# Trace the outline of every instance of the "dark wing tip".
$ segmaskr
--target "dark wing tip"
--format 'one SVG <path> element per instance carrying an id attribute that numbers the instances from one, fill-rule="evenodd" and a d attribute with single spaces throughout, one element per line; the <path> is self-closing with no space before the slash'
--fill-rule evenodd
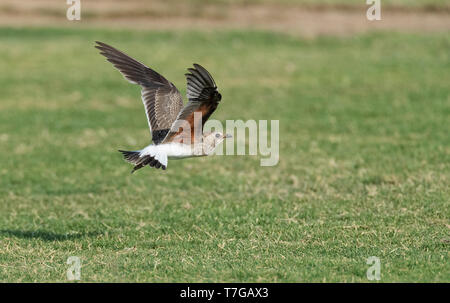
<path id="1" fill-rule="evenodd" d="M 110 49 L 113 48 L 109 45 L 105 43 L 99 41 L 95 41 L 96 45 L 93 46 L 96 48 L 102 50 L 106 49 Z"/>
<path id="2" fill-rule="evenodd" d="M 199 64 L 195 63 L 192 65 L 205 77 L 209 78 L 214 85 L 215 86 L 216 86 L 215 82 L 213 78 L 209 72 L 207 71 L 208 70 Z"/>
<path id="3" fill-rule="evenodd" d="M 98 41 L 94 41 L 96 42 L 96 46 L 95 44 L 94 47 L 100 50 L 102 55 L 103 55 L 108 58 L 111 56 L 118 57 L 124 57 L 128 59 L 131 59 L 131 61 L 138 62 L 121 51 L 105 43 Z"/>
<path id="4" fill-rule="evenodd" d="M 194 68 L 198 70 L 205 70 L 206 72 L 206 70 L 203 66 L 199 65 L 201 64 L 193 63 Z"/>
<path id="5" fill-rule="evenodd" d="M 202 66 L 199 64 L 195 63 L 193 64 L 194 68 L 188 68 L 188 70 L 190 73 L 198 78 L 202 79 L 207 85 L 212 87 L 217 88 L 217 87 L 213 78 L 209 72 Z"/>
<path id="6" fill-rule="evenodd" d="M 194 68 L 188 68 L 189 73 L 186 73 L 185 75 L 187 79 L 187 95 L 189 100 L 198 99 L 209 100 L 213 93 L 218 90 L 214 80 L 210 74 L 205 68 L 198 64 L 194 62 Z"/>

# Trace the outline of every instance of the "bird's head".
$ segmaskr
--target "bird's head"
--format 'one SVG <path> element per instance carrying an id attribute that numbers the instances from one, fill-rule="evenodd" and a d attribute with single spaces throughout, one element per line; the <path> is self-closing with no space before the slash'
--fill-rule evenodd
<path id="1" fill-rule="evenodd" d="M 226 138 L 231 138 L 232 136 L 228 134 L 224 134 L 220 132 L 208 132 L 203 134 L 203 140 L 204 150 L 207 155 L 212 154 L 217 146 L 221 144 Z"/>

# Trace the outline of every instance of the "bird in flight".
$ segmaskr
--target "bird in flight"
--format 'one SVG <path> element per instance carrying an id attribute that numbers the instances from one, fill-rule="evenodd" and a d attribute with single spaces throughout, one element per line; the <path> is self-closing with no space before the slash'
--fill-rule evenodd
<path id="1" fill-rule="evenodd" d="M 177 159 L 211 155 L 219 144 L 225 139 L 232 136 L 218 132 L 203 132 L 203 127 L 206 121 L 216 109 L 221 99 L 221 95 L 218 91 L 214 80 L 208 71 L 199 64 L 193 64 L 194 68 L 188 68 L 189 73 L 185 74 L 187 81 L 187 93 L 188 103 L 183 106 L 182 96 L 174 84 L 155 71 L 120 51 L 104 43 L 97 41 L 96 47 L 121 73 L 128 81 L 141 86 L 141 95 L 152 137 L 152 144 L 140 150 L 132 151 L 119 150 L 127 162 L 134 164 L 133 172 L 147 165 L 165 170 L 168 164 L 168 159 Z"/>

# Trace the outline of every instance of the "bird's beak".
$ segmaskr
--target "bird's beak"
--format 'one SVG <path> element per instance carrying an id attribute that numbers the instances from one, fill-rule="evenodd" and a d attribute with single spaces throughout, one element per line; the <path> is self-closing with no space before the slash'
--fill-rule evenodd
<path id="1" fill-rule="evenodd" d="M 232 138 L 232 135 L 228 134 L 226 134 L 222 137 L 225 139 L 226 138 Z"/>

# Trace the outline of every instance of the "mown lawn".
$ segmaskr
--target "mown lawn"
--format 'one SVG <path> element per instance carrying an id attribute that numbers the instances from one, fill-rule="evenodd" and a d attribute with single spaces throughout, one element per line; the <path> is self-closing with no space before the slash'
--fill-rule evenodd
<path id="1" fill-rule="evenodd" d="M 81 281 L 216 282 L 332 282 L 351 281 L 366 282 L 367 258 L 375 255 L 381 259 L 381 282 L 401 281 L 450 282 L 449 242 L 450 156 L 449 126 L 450 122 L 450 39 L 448 33 L 423 35 L 380 33 L 348 38 L 322 38 L 308 40 L 257 31 L 165 32 L 58 29 L 2 29 L 0 37 L 0 281 L 66 281 L 67 257 L 78 256 L 82 259 Z M 214 76 L 223 96 L 223 102 L 213 117 L 222 121 L 229 119 L 280 120 L 280 161 L 276 167 L 260 167 L 259 156 L 231 156 L 171 161 L 167 171 L 145 168 L 132 175 L 116 149 L 138 149 L 149 143 L 148 129 L 138 87 L 127 83 L 93 47 L 95 40 L 104 41 L 123 50 L 161 72 L 185 93 L 184 71 L 195 61 L 206 66 Z"/>

